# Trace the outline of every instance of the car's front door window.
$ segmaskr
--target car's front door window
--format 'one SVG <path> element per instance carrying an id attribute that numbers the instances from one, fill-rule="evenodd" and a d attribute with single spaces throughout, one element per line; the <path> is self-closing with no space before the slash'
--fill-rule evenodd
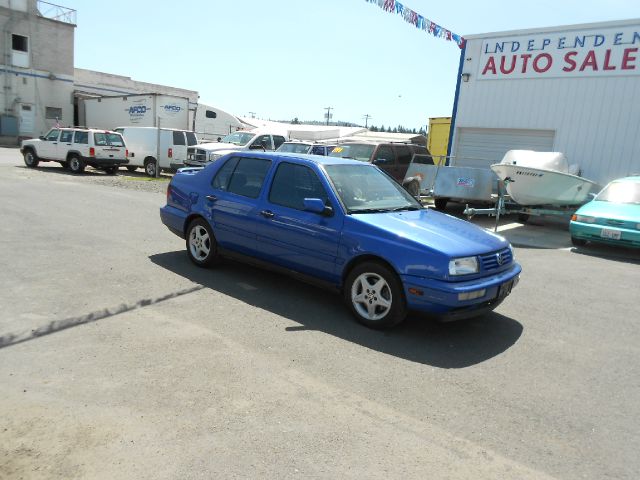
<path id="1" fill-rule="evenodd" d="M 302 165 L 287 163 L 281 163 L 276 171 L 269 195 L 269 201 L 274 204 L 280 205 L 300 210 L 304 210 L 304 198 L 321 198 L 326 205 L 328 196 L 316 173 L 309 167 Z"/>
<path id="2" fill-rule="evenodd" d="M 60 130 L 56 129 L 53 129 L 46 135 L 45 140 L 48 141 L 57 141 L 60 133 Z"/>

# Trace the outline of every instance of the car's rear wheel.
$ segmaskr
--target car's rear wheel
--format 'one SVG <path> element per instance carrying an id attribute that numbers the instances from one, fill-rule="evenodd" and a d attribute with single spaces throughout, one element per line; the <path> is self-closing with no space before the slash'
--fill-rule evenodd
<path id="1" fill-rule="evenodd" d="M 156 175 L 157 162 L 156 159 L 152 158 L 148 158 L 147 160 L 146 158 L 144 165 L 146 174 L 151 177 L 155 177 Z"/>
<path id="2" fill-rule="evenodd" d="M 364 262 L 354 268 L 347 276 L 344 287 L 344 297 L 350 309 L 358 321 L 368 327 L 377 329 L 390 327 L 396 325 L 405 319 L 407 312 L 406 304 L 403 293 L 401 283 L 396 274 L 383 264 L 376 262 Z"/>
<path id="3" fill-rule="evenodd" d="M 69 157 L 68 162 L 67 161 L 69 170 L 73 173 L 81 173 L 83 172 L 85 168 L 85 164 L 82 160 L 81 158 L 76 155 L 73 155 Z"/>
<path id="4" fill-rule="evenodd" d="M 137 169 L 137 167 L 135 166 L 126 166 L 126 169 L 130 172 L 135 172 Z"/>
<path id="5" fill-rule="evenodd" d="M 435 208 L 440 211 L 444 211 L 448 202 L 448 200 L 449 199 L 440 197 L 434 199 Z"/>
<path id="6" fill-rule="evenodd" d="M 39 160 L 37 156 L 31 149 L 25 151 L 24 155 L 24 159 L 25 165 L 29 168 L 35 168 L 39 165 Z"/>
<path id="7" fill-rule="evenodd" d="M 210 267 L 219 262 L 219 257 L 217 249 L 217 243 L 211 228 L 206 220 L 199 218 L 192 221 L 187 229 L 186 242 L 186 247 L 187 253 L 191 261 L 196 265 L 200 267 Z"/>
<path id="8" fill-rule="evenodd" d="M 586 246 L 587 242 L 586 240 L 577 238 L 572 236 L 571 238 L 571 242 L 573 246 L 580 247 Z"/>
<path id="9" fill-rule="evenodd" d="M 104 169 L 107 174 L 111 175 L 115 175 L 118 169 L 118 167 L 113 166 L 111 167 L 107 167 Z"/>

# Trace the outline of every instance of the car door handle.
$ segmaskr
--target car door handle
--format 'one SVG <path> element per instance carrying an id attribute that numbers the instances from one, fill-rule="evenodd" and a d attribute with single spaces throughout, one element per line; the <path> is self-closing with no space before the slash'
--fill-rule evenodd
<path id="1" fill-rule="evenodd" d="M 268 210 L 264 210 L 259 213 L 266 218 L 272 218 L 276 215 L 274 213 Z"/>
<path id="2" fill-rule="evenodd" d="M 207 200 L 212 201 L 212 202 L 217 200 L 217 196 L 213 195 L 207 195 L 206 198 Z"/>

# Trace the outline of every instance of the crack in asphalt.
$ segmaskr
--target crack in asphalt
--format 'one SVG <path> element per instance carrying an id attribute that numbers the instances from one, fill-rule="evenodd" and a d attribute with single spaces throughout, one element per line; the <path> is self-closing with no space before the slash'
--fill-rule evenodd
<path id="1" fill-rule="evenodd" d="M 94 311 L 85 315 L 58 320 L 54 320 L 43 326 L 38 327 L 29 331 L 4 334 L 0 336 L 0 349 L 11 346 L 68 329 L 132 311 L 136 309 L 153 305 L 181 296 L 196 292 L 205 288 L 202 284 L 193 287 L 184 289 L 155 298 L 151 298 L 143 299 L 131 304 L 121 304 L 115 307 Z"/>

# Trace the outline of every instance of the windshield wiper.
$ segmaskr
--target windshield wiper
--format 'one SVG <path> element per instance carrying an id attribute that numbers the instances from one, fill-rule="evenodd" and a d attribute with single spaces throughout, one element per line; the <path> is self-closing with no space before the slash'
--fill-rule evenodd
<path id="1" fill-rule="evenodd" d="M 384 213 L 389 212 L 389 209 L 379 208 L 368 208 L 366 209 L 352 209 L 348 212 L 351 213 Z"/>
<path id="2" fill-rule="evenodd" d="M 393 212 L 402 211 L 414 211 L 423 209 L 423 207 L 413 206 L 405 206 L 401 207 L 398 207 L 386 210 L 389 211 Z"/>

